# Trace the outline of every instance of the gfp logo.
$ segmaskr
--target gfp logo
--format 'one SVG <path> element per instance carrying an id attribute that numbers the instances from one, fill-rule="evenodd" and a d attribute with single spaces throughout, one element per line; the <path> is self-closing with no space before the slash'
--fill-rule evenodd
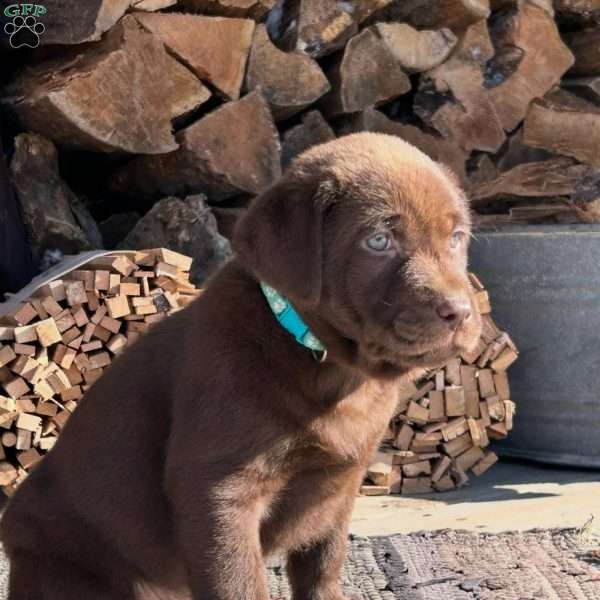
<path id="1" fill-rule="evenodd" d="M 13 20 L 8 22 L 4 26 L 4 32 L 10 36 L 9 41 L 11 47 L 17 49 L 23 47 L 35 48 L 39 45 L 40 37 L 45 32 L 45 26 L 37 19 L 47 12 L 45 6 L 41 5 L 26 3 L 21 4 L 13 4 L 6 7 L 3 14 Z"/>

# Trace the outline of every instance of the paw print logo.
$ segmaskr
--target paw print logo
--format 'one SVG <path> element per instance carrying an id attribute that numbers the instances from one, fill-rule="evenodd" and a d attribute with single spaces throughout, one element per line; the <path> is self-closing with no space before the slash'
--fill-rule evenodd
<path id="1" fill-rule="evenodd" d="M 40 40 L 40 36 L 45 32 L 45 26 L 32 15 L 24 17 L 22 16 L 15 16 L 12 21 L 5 24 L 4 30 L 10 37 L 9 42 L 12 48 L 17 49 L 26 46 L 30 48 L 34 48 L 38 47 Z"/>

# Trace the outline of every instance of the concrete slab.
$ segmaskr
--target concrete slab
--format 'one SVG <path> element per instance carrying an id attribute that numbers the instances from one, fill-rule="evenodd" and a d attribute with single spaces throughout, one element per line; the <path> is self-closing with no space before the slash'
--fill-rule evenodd
<path id="1" fill-rule="evenodd" d="M 473 477 L 470 486 L 453 492 L 410 497 L 396 496 L 370 497 L 358 497 L 350 529 L 352 533 L 363 535 L 383 535 L 450 528 L 490 532 L 517 530 L 523 531 L 536 528 L 580 527 L 594 515 L 595 525 L 600 529 L 600 472 L 552 468 L 532 464 L 502 461 L 479 478 Z"/>

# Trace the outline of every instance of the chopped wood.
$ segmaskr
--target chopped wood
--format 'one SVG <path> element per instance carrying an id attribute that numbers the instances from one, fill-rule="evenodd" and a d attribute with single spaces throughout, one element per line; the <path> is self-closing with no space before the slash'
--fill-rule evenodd
<path id="1" fill-rule="evenodd" d="M 502 173 L 495 179 L 484 183 L 471 189 L 472 206 L 481 207 L 499 198 L 504 199 L 512 197 L 536 197 L 569 196 L 575 192 L 578 182 L 592 170 L 587 166 L 575 163 L 572 159 L 562 157 L 541 161 L 522 164 Z"/>
<path id="2" fill-rule="evenodd" d="M 413 401 L 410 403 L 406 412 L 406 416 L 409 421 L 416 424 L 423 425 L 427 423 L 429 419 L 429 410 L 425 408 Z"/>
<path id="3" fill-rule="evenodd" d="M 67 304 L 70 306 L 80 305 L 87 302 L 87 296 L 84 284 L 82 281 L 67 281 L 65 284 L 65 291 L 67 300 Z"/>
<path id="4" fill-rule="evenodd" d="M 519 3 L 518 10 L 506 13 L 491 30 L 496 53 L 490 67 L 488 77 L 491 81 L 490 97 L 505 130 L 510 132 L 522 121 L 532 100 L 542 96 L 560 82 L 561 76 L 573 65 L 573 56 L 562 40 L 552 17 L 548 12 L 531 2 Z M 516 47 L 519 55 L 514 63 L 509 64 Z"/>
<path id="5" fill-rule="evenodd" d="M 38 316 L 37 312 L 31 303 L 27 302 L 21 304 L 17 310 L 10 316 L 14 321 L 17 324 L 22 326 L 27 324 L 37 316 Z"/>
<path id="6" fill-rule="evenodd" d="M 448 386 L 445 390 L 445 412 L 448 417 L 454 417 L 464 415 L 466 411 L 466 403 L 464 389 L 460 386 Z"/>
<path id="7" fill-rule="evenodd" d="M 98 152 L 161 153 L 174 151 L 178 146 L 172 133 L 172 119 L 195 109 L 210 97 L 210 93 L 193 73 L 169 54 L 162 41 L 142 28 L 134 16 L 126 15 L 98 42 L 81 47 L 80 57 L 75 58 L 66 53 L 53 61 L 38 64 L 35 69 L 22 71 L 5 92 L 7 99 L 19 116 L 25 128 L 46 135 L 59 144 Z M 227 49 L 222 61 L 214 61 L 218 68 L 228 63 L 228 56 L 240 42 L 224 38 Z M 206 35 L 193 30 L 191 34 L 197 46 L 206 42 Z M 138 81 L 134 99 L 128 86 L 123 84 L 125 78 Z M 54 296 L 57 301 L 64 299 Z"/>
<path id="8" fill-rule="evenodd" d="M 510 398 L 510 389 L 505 369 L 519 354 L 509 335 L 497 328 L 490 315 L 490 301 L 484 286 L 476 276 L 470 273 L 470 280 L 484 310 L 479 347 L 466 357 L 451 360 L 442 367 L 426 374 L 424 378 L 416 382 L 399 383 L 397 412 L 390 423 L 390 431 L 381 445 L 373 472 L 378 474 L 368 480 L 372 483 L 380 483 L 395 490 L 388 493 L 421 493 L 425 491 L 445 491 L 466 485 L 470 471 L 480 474 L 497 460 L 494 454 L 485 451 L 491 439 L 504 439 L 512 428 L 516 406 Z M 381 463 L 402 469 L 397 475 L 387 467 L 382 470 Z"/>
<path id="9" fill-rule="evenodd" d="M 392 455 L 380 452 L 378 452 L 372 461 L 367 471 L 367 478 L 370 479 L 373 484 L 380 486 L 389 486 L 392 471 L 393 459 Z"/>
<path id="10" fill-rule="evenodd" d="M 115 174 L 112 181 L 113 189 L 129 194 L 153 199 L 157 199 L 165 194 L 184 193 L 190 189 L 202 189 L 214 200 L 221 200 L 242 193 L 257 193 L 264 189 L 281 174 L 279 137 L 266 101 L 258 90 L 248 94 L 238 101 L 228 102 L 177 133 L 178 150 L 158 156 L 143 156 L 134 159 Z"/>
<path id="11" fill-rule="evenodd" d="M 375 496 L 386 495 L 390 493 L 390 487 L 386 486 L 381 486 L 365 484 L 360 487 L 359 494 L 366 496 Z"/>
<path id="12" fill-rule="evenodd" d="M 360 7 L 333 0 L 300 0 L 296 2 L 289 2 L 283 3 L 282 22 L 287 25 L 279 42 L 280 46 L 285 50 L 298 50 L 314 58 L 328 54 L 342 47 L 357 30 L 357 22 L 360 18 L 365 16 L 365 0 Z M 354 11 L 359 8 L 358 14 Z"/>
<path id="13" fill-rule="evenodd" d="M 165 47 L 191 70 L 199 79 L 207 81 L 219 91 L 225 98 L 235 100 L 239 98 L 246 63 L 252 40 L 255 25 L 252 20 L 171 13 L 154 13 L 144 14 L 136 13 L 136 19 L 141 25 L 164 43 Z"/>
<path id="14" fill-rule="evenodd" d="M 472 471 L 476 476 L 480 476 L 486 471 L 494 464 L 499 460 L 497 456 L 494 452 L 488 451 L 485 455 L 481 460 L 472 467 Z"/>
<path id="15" fill-rule="evenodd" d="M 419 90 L 415 98 L 414 111 L 420 118 L 440 133 L 442 137 L 454 143 L 467 152 L 477 149 L 488 152 L 497 152 L 506 138 L 502 123 L 493 102 L 490 91 L 486 87 L 484 78 L 485 64 L 495 54 L 489 35 L 486 22 L 482 21 L 469 27 L 449 59 L 437 67 L 423 74 L 420 79 Z"/>
<path id="16" fill-rule="evenodd" d="M 541 148 L 564 155 L 573 157 L 589 165 L 600 166 L 600 158 L 597 149 L 600 138 L 600 108 L 585 100 L 563 91 L 556 91 L 532 102 L 525 118 L 523 139 L 524 143 L 534 147 Z"/>
<path id="17" fill-rule="evenodd" d="M 455 462 L 458 468 L 465 472 L 470 469 L 484 457 L 484 452 L 480 447 L 474 446 L 465 452 L 456 457 Z"/>
<path id="18" fill-rule="evenodd" d="M 265 25 L 261 24 L 256 27 L 248 63 L 245 86 L 249 90 L 260 89 L 267 101 L 276 120 L 286 119 L 310 105 L 330 90 L 331 86 L 318 64 L 310 57 L 300 51 L 283 52 L 271 42 Z M 295 75 L 290 78 L 290 72 Z"/>
<path id="19" fill-rule="evenodd" d="M 161 318 L 182 308 L 174 292 L 170 303 L 161 286 L 165 277 L 177 285 L 184 283 L 188 292 L 196 289 L 187 281 L 192 258 L 165 248 L 137 252 L 138 264 L 121 254 L 100 257 L 65 275 L 58 287 L 55 281 L 42 287 L 33 298 L 22 304 L 9 317 L 15 324 L 0 345 L 0 395 L 0 419 L 3 432 L 0 445 L 0 466 L 4 460 L 19 474 L 15 479 L 12 470 L 10 493 L 23 481 L 29 471 L 55 443 L 58 435 L 88 388 L 99 378 L 117 354 L 124 351 L 133 338 L 150 326 L 149 322 L 127 321 L 133 316 L 144 320 L 144 315 L 131 315 L 130 302 L 135 306 L 137 300 L 156 313 L 158 304 L 162 312 L 149 316 Z M 400 470 L 396 469 L 388 487 L 399 492 Z M 140 297 L 141 287 L 139 281 L 147 282 L 148 297 Z M 143 277 L 131 278 L 135 271 L 143 271 Z M 127 335 L 122 334 L 123 322 L 127 323 Z M 391 466 L 394 459 L 383 457 Z"/>
<path id="20" fill-rule="evenodd" d="M 404 477 L 402 481 L 402 494 L 420 494 L 429 493 L 433 491 L 431 477 L 416 477 L 414 478 Z"/>
<path id="21" fill-rule="evenodd" d="M 462 31 L 470 25 L 486 19 L 490 14 L 490 5 L 489 0 L 446 0 L 442 2 L 438 0 L 403 0 L 399 2 L 394 2 L 374 14 L 371 19 L 390 21 L 407 22 L 419 29 L 433 29 L 444 26 L 458 32 Z"/>
<path id="22" fill-rule="evenodd" d="M 374 30 L 369 28 L 364 30 L 349 41 L 340 59 L 327 71 L 327 75 L 332 84 L 332 90 L 319 102 L 322 112 L 327 116 L 357 112 L 367 108 L 385 103 L 409 91 L 411 87 L 410 81 L 387 45 Z"/>
<path id="23" fill-rule="evenodd" d="M 457 43 L 457 38 L 450 29 L 445 28 L 437 30 L 426 30 L 418 31 L 406 23 L 377 23 L 376 28 L 377 32 L 401 67 L 408 73 L 414 73 L 426 71 L 434 68 L 446 60 Z"/>

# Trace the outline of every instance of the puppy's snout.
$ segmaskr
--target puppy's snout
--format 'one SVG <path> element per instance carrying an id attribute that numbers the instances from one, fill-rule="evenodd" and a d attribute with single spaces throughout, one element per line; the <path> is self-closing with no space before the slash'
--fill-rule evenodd
<path id="1" fill-rule="evenodd" d="M 470 318 L 472 310 L 469 300 L 465 298 L 447 298 L 439 302 L 436 308 L 436 313 L 442 321 L 452 328 L 457 328 L 464 322 Z"/>

